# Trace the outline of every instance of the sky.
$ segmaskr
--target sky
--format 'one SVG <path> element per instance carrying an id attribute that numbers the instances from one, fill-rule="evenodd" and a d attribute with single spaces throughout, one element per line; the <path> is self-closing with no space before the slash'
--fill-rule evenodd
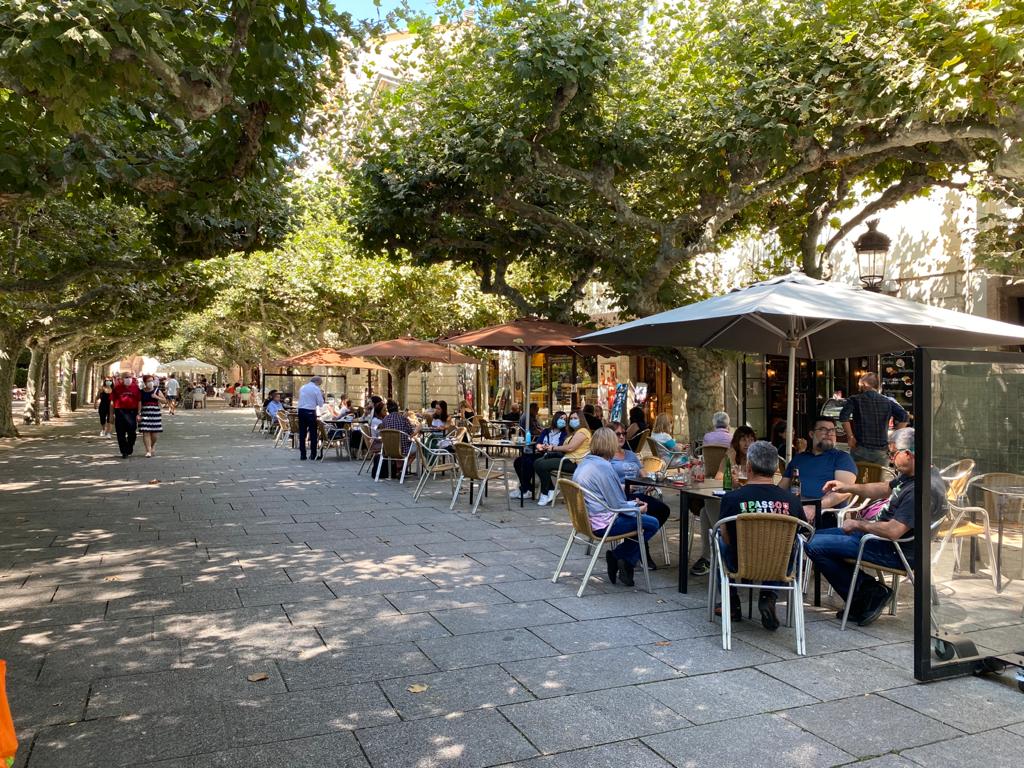
<path id="1" fill-rule="evenodd" d="M 400 5 L 400 0 L 380 0 L 381 4 L 379 9 L 372 0 L 333 0 L 335 7 L 341 11 L 352 13 L 354 17 L 376 19 L 379 13 L 381 18 L 390 10 Z M 408 4 L 413 10 L 424 11 L 433 11 L 436 7 L 436 0 L 408 0 Z"/>

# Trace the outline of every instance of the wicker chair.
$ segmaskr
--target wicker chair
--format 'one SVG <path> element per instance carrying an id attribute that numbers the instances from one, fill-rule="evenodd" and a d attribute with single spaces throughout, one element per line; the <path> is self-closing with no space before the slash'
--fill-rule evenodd
<path id="1" fill-rule="evenodd" d="M 421 470 L 416 487 L 413 493 L 413 499 L 419 499 L 426 485 L 427 480 L 438 475 L 448 473 L 453 496 L 455 492 L 455 476 L 458 466 L 453 456 L 450 452 L 430 446 L 422 437 L 416 437 L 417 449 L 421 457 Z"/>
<path id="2" fill-rule="evenodd" d="M 721 593 L 722 642 L 724 650 L 731 650 L 731 626 L 730 587 L 745 589 L 759 588 L 766 582 L 780 582 L 766 588 L 788 592 L 787 607 L 787 623 L 795 625 L 797 655 L 806 655 L 806 648 L 801 579 L 803 571 L 803 539 L 796 534 L 802 529 L 812 534 L 813 527 L 793 516 L 767 513 L 745 513 L 719 520 L 712 529 L 712 570 L 717 577 L 709 576 L 708 601 L 709 620 L 713 621 L 717 593 Z M 729 571 L 721 553 L 722 527 L 731 522 L 735 523 L 736 539 L 734 550 L 736 554 L 737 571 Z"/>
<path id="3" fill-rule="evenodd" d="M 293 420 L 285 411 L 279 411 L 277 415 L 278 433 L 275 439 L 274 445 L 275 449 L 287 439 L 290 446 L 294 445 L 295 437 L 297 433 L 297 422 L 297 418 Z"/>
<path id="4" fill-rule="evenodd" d="M 373 438 L 369 425 L 361 423 L 358 427 L 361 439 L 361 449 L 363 453 L 362 461 L 359 469 L 357 475 L 361 474 L 368 464 L 372 465 L 372 461 L 374 457 L 379 455 L 381 450 L 381 443 L 379 439 Z"/>
<path id="5" fill-rule="evenodd" d="M 475 515 L 484 495 L 486 495 L 489 481 L 500 479 L 504 482 L 507 508 L 511 510 L 508 479 L 511 471 L 505 464 L 506 459 L 489 457 L 484 451 L 468 443 L 458 443 L 453 446 L 459 470 L 459 474 L 449 509 L 453 509 L 465 480 L 469 479 L 469 500 L 472 505 L 471 513 Z M 480 488 L 474 503 L 473 494 L 474 483 L 480 483 Z M 495 467 L 500 462 L 503 466 L 500 470 Z M 482 458 L 484 465 L 479 465 Z"/>
<path id="6" fill-rule="evenodd" d="M 570 461 L 577 466 L 583 457 L 579 459 L 570 459 L 568 454 L 563 454 L 559 461 L 558 467 L 555 474 L 551 501 L 549 505 L 553 507 L 557 499 L 559 490 L 559 484 L 563 478 L 563 473 L 566 461 Z M 571 473 L 566 473 L 566 477 L 571 476 Z"/>
<path id="7" fill-rule="evenodd" d="M 963 459 L 954 462 L 940 470 L 940 475 L 947 484 L 947 499 L 951 502 L 961 504 L 965 503 L 968 484 L 976 466 L 974 459 Z"/>
<path id="8" fill-rule="evenodd" d="M 557 583 L 573 543 L 578 542 L 593 548 L 593 553 L 576 596 L 581 598 L 603 547 L 607 544 L 616 543 L 630 538 L 640 540 L 641 559 L 648 592 L 652 592 L 649 571 L 647 566 L 645 550 L 638 530 L 624 534 L 611 536 L 609 532 L 620 511 L 624 510 L 608 509 L 617 514 L 609 523 L 603 535 L 599 537 L 593 532 L 587 510 L 585 492 L 583 488 L 570 480 L 560 479 L 558 484 L 565 499 L 573 527 L 551 581 Z M 635 513 L 635 506 L 629 509 Z"/>
<path id="9" fill-rule="evenodd" d="M 705 468 L 705 476 L 710 479 L 715 477 L 727 452 L 727 448 L 721 446 L 711 445 L 707 445 L 702 448 L 702 452 Z"/>
<path id="10" fill-rule="evenodd" d="M 658 473 L 664 471 L 666 467 L 666 462 L 662 458 L 654 456 L 647 456 L 641 459 L 641 473 L 645 474 Z M 661 536 L 663 548 L 663 553 L 666 566 L 671 565 L 671 558 L 668 543 L 668 527 L 667 523 L 658 531 Z M 692 542 L 694 531 L 694 526 L 689 526 L 690 532 L 690 542 Z"/>
<path id="11" fill-rule="evenodd" d="M 403 433 L 399 430 L 393 429 L 380 429 L 382 444 L 375 477 L 375 481 L 379 481 L 383 465 L 387 462 L 392 466 L 396 464 L 401 464 L 400 484 L 404 484 L 404 480 L 410 463 L 415 454 L 415 446 L 407 453 L 403 452 L 401 437 Z"/>

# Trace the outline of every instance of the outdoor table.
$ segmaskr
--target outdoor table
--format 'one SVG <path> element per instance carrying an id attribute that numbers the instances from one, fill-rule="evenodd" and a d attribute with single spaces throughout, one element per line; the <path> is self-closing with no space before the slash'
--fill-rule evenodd
<path id="1" fill-rule="evenodd" d="M 997 593 L 1001 593 L 1002 587 L 1001 569 L 1002 555 L 1002 547 L 1004 535 L 1004 513 L 1008 502 L 1012 499 L 1019 499 L 1024 500 L 1024 486 L 1007 486 L 1001 487 L 987 486 L 979 483 L 978 487 L 995 495 L 996 499 L 995 510 L 997 518 L 997 537 L 995 570 L 997 587 Z M 974 554 L 972 550 L 972 569 L 974 566 Z"/>
<path id="2" fill-rule="evenodd" d="M 678 588 L 679 593 L 688 593 L 688 574 L 689 568 L 687 547 L 689 538 L 690 522 L 689 500 L 693 498 L 702 500 L 705 504 L 711 501 L 718 503 L 721 498 L 722 480 L 709 479 L 702 482 L 683 485 L 674 483 L 672 477 L 659 480 L 641 477 L 625 479 L 625 492 L 629 494 L 631 486 L 653 488 L 678 491 L 680 496 L 680 530 L 678 560 L 679 565 Z M 821 525 L 821 500 L 801 498 L 802 506 L 811 506 L 815 507 L 814 520 L 815 530 Z M 815 568 L 815 581 L 814 606 L 821 606 L 821 584 L 819 571 Z M 709 578 L 713 578 L 714 574 L 709 574 Z"/>
<path id="3" fill-rule="evenodd" d="M 500 440 L 492 440 L 477 440 L 472 443 L 473 446 L 484 449 L 489 459 L 495 459 L 507 462 L 508 457 L 502 456 L 494 456 L 487 450 L 503 449 L 516 451 L 521 454 L 526 446 L 524 442 L 519 442 Z M 524 500 L 522 494 L 519 499 L 521 508 L 524 508 Z"/>

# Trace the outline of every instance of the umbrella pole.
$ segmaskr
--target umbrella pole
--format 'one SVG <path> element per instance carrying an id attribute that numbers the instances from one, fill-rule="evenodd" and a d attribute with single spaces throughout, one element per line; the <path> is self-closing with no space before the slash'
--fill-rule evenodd
<path id="1" fill-rule="evenodd" d="M 787 463 L 792 460 L 793 452 L 795 396 L 796 366 L 796 350 L 798 341 L 789 339 L 789 358 L 787 378 L 787 409 L 786 432 L 786 453 Z"/>
<path id="2" fill-rule="evenodd" d="M 529 413 L 530 391 L 531 355 L 528 349 L 524 349 L 524 372 L 525 376 L 523 386 L 523 413 Z"/>

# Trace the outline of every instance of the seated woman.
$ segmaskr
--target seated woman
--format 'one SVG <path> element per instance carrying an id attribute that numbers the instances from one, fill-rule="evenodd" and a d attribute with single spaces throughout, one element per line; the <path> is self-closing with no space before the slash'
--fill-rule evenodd
<path id="1" fill-rule="evenodd" d="M 570 415 L 568 426 L 571 431 L 567 439 L 561 445 L 538 445 L 536 449 L 539 455 L 534 464 L 534 471 L 540 483 L 541 496 L 538 500 L 538 505 L 543 506 L 550 504 L 554 498 L 554 477 L 561 465 L 563 473 L 568 475 L 573 473 L 578 463 L 590 450 L 591 432 L 582 422 L 580 413 L 574 410 Z M 566 458 L 565 462 L 561 463 L 562 457 Z"/>
<path id="2" fill-rule="evenodd" d="M 642 407 L 635 406 L 629 410 L 629 424 L 626 431 L 626 443 L 631 450 L 636 451 L 641 450 L 643 446 L 638 444 L 638 438 L 640 434 L 648 429 L 644 412 Z"/>
<path id="3" fill-rule="evenodd" d="M 514 459 L 514 467 L 519 480 L 519 488 L 513 490 L 508 494 L 512 498 L 524 498 L 528 493 L 532 499 L 534 495 L 534 464 L 539 454 L 535 447 L 540 445 L 555 446 L 562 446 L 567 436 L 567 418 L 565 412 L 558 411 L 553 416 L 549 427 L 543 430 L 532 445 L 525 448 L 523 454 Z"/>
<path id="4" fill-rule="evenodd" d="M 673 453 L 683 450 L 685 445 L 674 440 L 671 433 L 671 417 L 666 413 L 661 413 L 656 418 L 652 430 L 651 437 L 659 446 L 659 457 L 665 460 L 669 467 L 678 466 L 680 462 L 679 456 L 673 456 Z"/>
<path id="5" fill-rule="evenodd" d="M 572 479 L 585 490 L 586 504 L 592 530 L 597 536 L 603 536 L 610 525 L 609 535 L 618 535 L 637 531 L 636 515 L 641 515 L 645 544 L 659 530 L 660 524 L 654 516 L 647 514 L 648 508 L 646 502 L 627 499 L 611 461 L 618 449 L 618 439 L 612 429 L 602 428 L 595 432 L 590 442 L 591 453 L 581 459 Z M 626 539 L 613 549 L 605 552 L 609 579 L 614 584 L 618 580 L 627 586 L 633 586 L 635 565 L 641 558 L 639 546 L 635 539 Z M 635 507 L 635 513 L 615 515 L 615 509 Z"/>
<path id="6" fill-rule="evenodd" d="M 285 408 L 281 400 L 281 393 L 277 390 L 271 390 L 268 395 L 268 400 L 263 404 L 267 415 L 272 422 L 276 423 L 277 414 Z"/>
<path id="7" fill-rule="evenodd" d="M 636 478 L 639 474 L 642 466 L 642 462 L 635 452 L 626 447 L 626 430 L 621 424 L 613 422 L 611 428 L 617 438 L 617 449 L 610 462 L 622 484 L 627 479 Z M 670 515 L 670 509 L 663 501 L 652 496 L 636 492 L 628 492 L 627 498 L 643 502 L 647 505 L 649 514 L 657 519 L 660 527 L 664 525 Z M 647 549 L 647 560 L 652 570 L 658 569 Z"/>
<path id="8" fill-rule="evenodd" d="M 733 434 L 729 447 L 726 452 L 726 458 L 730 461 L 733 473 L 738 468 L 745 467 L 747 450 L 751 444 L 757 440 L 756 434 L 751 427 L 745 425 L 737 428 Z M 722 460 L 715 478 L 721 480 L 724 476 L 725 459 Z"/>
<path id="9" fill-rule="evenodd" d="M 459 402 L 456 417 L 464 420 L 468 422 L 475 417 L 475 412 L 471 409 L 467 400 L 463 400 Z"/>

